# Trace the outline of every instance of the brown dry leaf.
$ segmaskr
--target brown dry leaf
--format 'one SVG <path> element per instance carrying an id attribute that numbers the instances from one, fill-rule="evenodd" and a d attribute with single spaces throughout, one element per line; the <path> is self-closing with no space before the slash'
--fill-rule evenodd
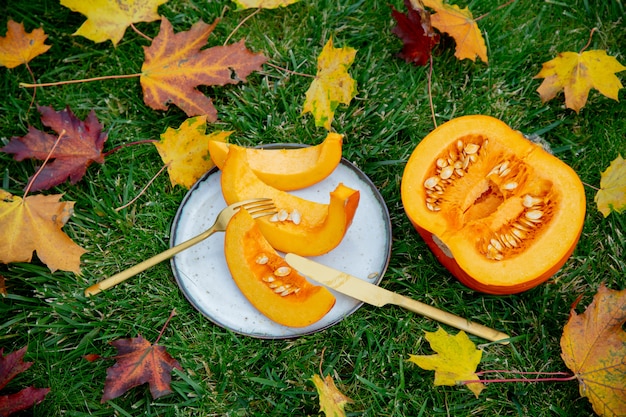
<path id="1" fill-rule="evenodd" d="M 34 251 L 42 262 L 53 272 L 58 269 L 80 273 L 80 257 L 87 251 L 74 243 L 61 229 L 73 213 L 74 202 L 60 202 L 61 195 L 31 195 L 23 199 L 0 189 L 0 262 L 4 263 L 23 262 L 30 262 Z"/>
<path id="2" fill-rule="evenodd" d="M 61 0 L 60 4 L 84 15 L 89 17 L 73 35 L 79 35 L 98 43 L 110 40 L 115 46 L 122 38 L 127 28 L 134 23 L 143 22 L 152 22 L 161 18 L 158 12 L 158 6 L 168 1 L 166 0 Z"/>
<path id="3" fill-rule="evenodd" d="M 188 189 L 205 173 L 215 165 L 211 160 L 208 147 L 209 141 L 214 140 L 225 142 L 227 137 L 233 132 L 227 131 L 219 131 L 206 135 L 206 116 L 199 116 L 185 120 L 178 129 L 168 128 L 161 136 L 161 141 L 154 143 L 163 161 L 168 167 L 168 171 L 172 185 L 180 185 Z"/>
<path id="4" fill-rule="evenodd" d="M 189 117 L 206 115 L 208 121 L 213 122 L 217 121 L 217 112 L 210 99 L 195 87 L 201 85 L 218 85 L 235 84 L 246 81 L 246 77 L 254 71 L 259 71 L 268 58 L 259 53 L 255 54 L 249 51 L 242 40 L 234 44 L 201 49 L 206 46 L 207 40 L 218 21 L 210 25 L 201 21 L 196 23 L 187 31 L 174 34 L 171 23 L 164 17 L 161 21 L 160 32 L 149 47 L 144 47 L 145 59 L 142 68 L 140 80 L 143 90 L 145 104 L 156 110 L 167 110 L 169 103 L 174 104 L 183 110 Z"/>
<path id="5" fill-rule="evenodd" d="M 613 211 L 621 214 L 626 208 L 626 162 L 620 154 L 616 159 L 612 161 L 610 165 L 605 171 L 601 173 L 600 189 L 596 194 L 594 199 L 600 212 L 606 217 Z"/>
<path id="6" fill-rule="evenodd" d="M 350 47 L 334 48 L 331 36 L 317 59 L 317 74 L 306 93 L 302 114 L 309 112 L 314 116 L 316 126 L 322 126 L 329 130 L 334 116 L 334 112 L 340 103 L 347 105 L 357 95 L 356 82 L 347 71 L 353 62 L 357 51 Z"/>
<path id="7" fill-rule="evenodd" d="M 431 347 L 438 354 L 429 356 L 417 355 L 410 355 L 409 361 L 414 363 L 420 367 L 427 370 L 435 370 L 435 374 L 434 385 L 456 385 L 461 382 L 466 381 L 472 381 L 480 379 L 475 373 L 476 369 L 482 358 L 482 351 L 477 349 L 475 345 L 469 338 L 464 331 L 460 331 L 457 335 L 453 336 L 449 334 L 440 327 L 436 332 L 426 332 L 425 338 L 429 342 Z M 466 385 L 477 397 L 484 388 L 483 384 L 479 382 L 466 383 Z"/>
<path id="8" fill-rule="evenodd" d="M 608 289 L 601 284 L 591 303 L 581 315 L 572 310 L 560 341 L 563 359 L 568 368 L 574 373 L 579 382 L 580 395 L 588 398 L 597 414 L 604 417 L 626 416 L 626 334 L 622 327 L 626 321 L 626 290 L 617 291 Z"/>
<path id="9" fill-rule="evenodd" d="M 352 400 L 339 391 L 336 386 L 333 379 L 328 374 L 323 380 L 319 375 L 315 374 L 311 379 L 315 386 L 319 396 L 320 410 L 325 413 L 325 417 L 345 417 L 345 413 L 344 408 L 347 403 L 351 403 Z"/>
<path id="10" fill-rule="evenodd" d="M 154 399 L 164 396 L 172 392 L 170 386 L 172 369 L 182 369 L 179 363 L 168 354 L 164 346 L 154 345 L 139 335 L 137 338 L 120 339 L 110 343 L 117 349 L 118 354 L 114 358 L 117 363 L 107 369 L 107 374 L 103 396 L 101 400 L 102 403 L 120 396 L 133 387 L 148 383 L 150 387 L 150 391 Z"/>
<path id="11" fill-rule="evenodd" d="M 543 64 L 542 69 L 534 78 L 545 78 L 537 90 L 544 103 L 554 98 L 562 90 L 564 91 L 566 107 L 572 109 L 578 113 L 585 105 L 591 88 L 595 88 L 602 94 L 617 101 L 619 91 L 623 86 L 615 74 L 626 69 L 617 59 L 606 54 L 605 50 L 593 50 L 580 53 L 570 52 L 559 53 L 557 57 Z"/>
<path id="12" fill-rule="evenodd" d="M 458 6 L 445 3 L 441 0 L 422 0 L 423 4 L 436 12 L 431 15 L 431 25 L 441 32 L 444 32 L 454 38 L 456 44 L 455 55 L 459 60 L 465 59 L 469 59 L 473 61 L 478 57 L 486 63 L 488 63 L 487 50 L 485 42 L 477 23 L 468 7 L 462 9 Z M 413 3 L 417 0 L 411 0 Z"/>
<path id="13" fill-rule="evenodd" d="M 26 32 L 22 23 L 17 23 L 11 19 L 8 22 L 6 36 L 0 38 L 0 66 L 4 66 L 8 68 L 13 68 L 23 64 L 30 62 L 33 58 L 46 52 L 52 46 L 43 44 L 47 40 L 47 36 L 42 28 L 34 29 L 30 34 Z"/>

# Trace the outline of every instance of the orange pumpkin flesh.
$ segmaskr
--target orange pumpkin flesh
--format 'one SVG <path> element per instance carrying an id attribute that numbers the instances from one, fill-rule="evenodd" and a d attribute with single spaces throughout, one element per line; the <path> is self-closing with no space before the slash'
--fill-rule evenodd
<path id="1" fill-rule="evenodd" d="M 256 220 L 264 236 L 275 249 L 284 252 L 291 252 L 304 256 L 315 256 L 325 254 L 338 246 L 351 224 L 359 202 L 360 192 L 340 183 L 330 195 L 330 204 L 323 204 L 303 199 L 292 194 L 277 189 L 266 184 L 257 177 L 248 165 L 246 149 L 232 146 L 222 169 L 221 186 L 224 200 L 229 204 L 252 198 L 265 197 L 272 199 L 279 212 L 292 217 L 280 221 L 275 217 L 263 217 Z M 298 221 L 290 220 L 294 216 L 298 216 Z"/>
<path id="2" fill-rule="evenodd" d="M 499 120 L 488 116 L 476 115 L 456 118 L 440 126 L 424 138 L 416 147 L 407 163 L 402 177 L 401 194 L 404 208 L 411 222 L 441 263 L 466 286 L 482 292 L 496 294 L 512 294 L 527 290 L 545 281 L 561 268 L 572 253 L 579 239 L 583 224 L 586 204 L 583 186 L 575 172 L 567 165 Z"/>
<path id="3" fill-rule="evenodd" d="M 325 287 L 313 285 L 289 266 L 275 251 L 263 236 L 254 219 L 244 210 L 240 210 L 231 220 L 226 228 L 224 247 L 226 261 L 234 281 L 243 294 L 255 308 L 268 318 L 282 325 L 292 327 L 303 327 L 315 323 L 328 313 L 335 303 L 335 298 Z"/>
<path id="4" fill-rule="evenodd" d="M 336 133 L 329 133 L 323 142 L 318 145 L 309 147 L 286 149 L 268 149 L 246 148 L 248 163 L 255 174 L 265 183 L 280 190 L 286 191 L 304 188 L 312 185 L 322 180 L 332 173 L 341 161 L 343 136 Z M 230 147 L 243 148 L 237 145 L 218 141 L 209 141 L 209 151 L 213 162 L 222 170 Z"/>

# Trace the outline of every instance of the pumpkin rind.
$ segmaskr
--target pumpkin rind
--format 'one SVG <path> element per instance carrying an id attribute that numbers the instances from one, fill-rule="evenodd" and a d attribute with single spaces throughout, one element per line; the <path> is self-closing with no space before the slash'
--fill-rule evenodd
<path id="1" fill-rule="evenodd" d="M 267 185 L 258 178 L 250 168 L 247 162 L 246 150 L 241 148 L 231 148 L 222 170 L 221 185 L 224 200 L 229 204 L 252 198 L 264 197 L 272 199 L 278 211 L 287 215 L 295 213 L 299 215 L 298 223 L 287 219 L 280 221 L 270 217 L 261 217 L 256 220 L 264 236 L 277 251 L 291 252 L 304 256 L 318 256 L 326 253 L 338 246 L 351 224 L 359 203 L 360 193 L 340 183 L 330 194 L 330 204 L 323 204 L 307 200 Z"/>
<path id="2" fill-rule="evenodd" d="M 244 209 L 235 214 L 227 226 L 224 244 L 225 258 L 234 281 L 243 294 L 258 311 L 275 322 L 288 327 L 303 327 L 315 323 L 327 314 L 335 303 L 335 298 L 326 288 L 312 284 L 290 267 L 265 239 L 255 221 Z"/>
<path id="3" fill-rule="evenodd" d="M 328 177 L 340 163 L 342 155 L 342 149 L 343 135 L 330 132 L 323 142 L 317 145 L 308 147 L 283 149 L 274 149 L 244 148 L 235 144 L 216 141 L 209 141 L 209 152 L 214 163 L 222 170 L 230 147 L 234 147 L 246 149 L 248 163 L 257 177 L 270 186 L 285 191 L 296 190 L 310 186 Z"/>
<path id="4" fill-rule="evenodd" d="M 501 121 L 490 116 L 474 115 L 456 118 L 438 127 L 419 143 L 408 160 L 402 177 L 401 192 L 404 208 L 411 222 L 442 264 L 466 286 L 482 292 L 496 294 L 511 294 L 525 291 L 545 281 L 560 269 L 573 252 L 581 233 L 585 215 L 586 203 L 583 186 L 575 172 L 566 164 Z"/>

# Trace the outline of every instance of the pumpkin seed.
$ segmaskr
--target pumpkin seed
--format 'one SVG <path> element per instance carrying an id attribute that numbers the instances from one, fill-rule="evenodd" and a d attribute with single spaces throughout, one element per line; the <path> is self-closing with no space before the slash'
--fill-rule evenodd
<path id="1" fill-rule="evenodd" d="M 278 277 L 284 277 L 290 274 L 292 270 L 291 269 L 290 267 L 286 266 L 281 266 L 274 271 L 274 274 Z"/>

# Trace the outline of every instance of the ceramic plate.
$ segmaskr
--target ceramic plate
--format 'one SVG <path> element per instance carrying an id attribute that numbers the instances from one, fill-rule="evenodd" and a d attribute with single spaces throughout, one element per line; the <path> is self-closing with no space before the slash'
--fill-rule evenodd
<path id="1" fill-rule="evenodd" d="M 184 295 L 195 308 L 216 324 L 237 333 L 258 338 L 275 339 L 293 338 L 322 330 L 337 323 L 358 309 L 363 303 L 333 291 L 337 302 L 329 313 L 318 322 L 304 328 L 292 328 L 280 325 L 266 318 L 247 301 L 233 281 L 225 261 L 223 248 L 224 233 L 216 233 L 204 241 L 176 255 L 171 262 L 175 278 Z M 391 228 L 388 210 L 383 199 L 377 189 L 365 174 L 347 160 L 343 159 L 334 172 L 324 180 L 308 188 L 290 192 L 303 198 L 326 204 L 330 201 L 329 193 L 341 182 L 350 187 L 360 191 L 360 201 L 352 224 L 339 246 L 327 254 L 312 259 L 376 284 L 380 282 L 388 265 L 391 249 Z M 221 171 L 214 169 L 206 174 L 189 190 L 177 212 L 172 228 L 171 246 L 181 243 L 206 230 L 214 221 L 218 214 L 226 205 L 222 197 L 220 181 Z"/>

